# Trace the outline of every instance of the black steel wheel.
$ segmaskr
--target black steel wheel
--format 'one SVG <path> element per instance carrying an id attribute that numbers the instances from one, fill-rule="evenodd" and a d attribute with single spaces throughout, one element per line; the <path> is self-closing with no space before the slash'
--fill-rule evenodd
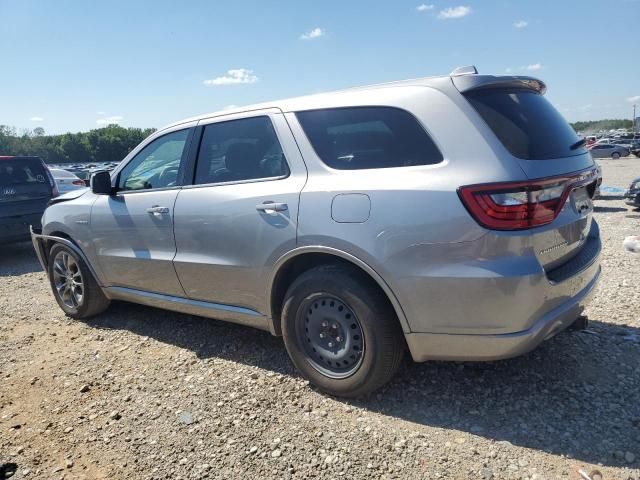
<path id="1" fill-rule="evenodd" d="M 285 296 L 282 314 L 282 330 L 286 348 L 293 362 L 303 376 L 323 391 L 333 395 L 352 398 L 369 394 L 390 380 L 399 366 L 405 350 L 405 343 L 397 317 L 385 295 L 372 279 L 355 267 L 347 264 L 329 264 L 313 268 L 301 274 L 290 286 Z"/>
<path id="2" fill-rule="evenodd" d="M 359 367 L 362 361 L 365 347 L 365 340 L 363 330 L 357 317 L 349 307 L 340 299 L 330 294 L 320 293 L 315 297 L 307 298 L 302 308 L 303 314 L 296 317 L 296 329 L 298 336 L 298 341 L 302 344 L 312 366 L 325 375 L 332 378 L 344 378 L 353 374 Z"/>

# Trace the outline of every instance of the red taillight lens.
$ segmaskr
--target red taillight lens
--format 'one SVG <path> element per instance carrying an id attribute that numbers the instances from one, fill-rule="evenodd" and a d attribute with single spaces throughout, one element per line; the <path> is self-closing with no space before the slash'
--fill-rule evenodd
<path id="1" fill-rule="evenodd" d="M 593 182 L 596 170 L 588 171 L 576 175 L 525 182 L 503 183 L 483 185 L 467 186 L 459 188 L 459 194 L 465 206 L 478 223 L 487 228 L 497 230 L 517 230 L 526 229 L 551 223 L 559 214 L 573 188 Z"/>
<path id="2" fill-rule="evenodd" d="M 72 183 L 73 185 L 78 186 L 85 186 L 85 182 L 83 180 L 79 179 L 77 180 L 73 180 Z"/>
<path id="3" fill-rule="evenodd" d="M 52 197 L 55 197 L 59 195 L 59 193 L 56 182 L 55 181 L 52 174 L 46 164 L 41 160 L 42 165 L 45 171 L 51 187 L 52 191 Z"/>

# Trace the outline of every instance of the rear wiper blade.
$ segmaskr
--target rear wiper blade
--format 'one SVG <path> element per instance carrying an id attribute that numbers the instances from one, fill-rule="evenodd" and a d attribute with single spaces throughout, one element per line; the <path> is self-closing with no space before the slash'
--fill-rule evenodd
<path id="1" fill-rule="evenodd" d="M 587 139 L 583 138 L 578 141 L 570 146 L 570 150 L 574 150 L 577 149 L 586 144 L 586 140 Z"/>

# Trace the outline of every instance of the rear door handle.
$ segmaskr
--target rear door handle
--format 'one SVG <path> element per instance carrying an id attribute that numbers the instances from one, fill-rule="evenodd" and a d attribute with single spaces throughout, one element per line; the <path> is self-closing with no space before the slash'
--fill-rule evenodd
<path id="1" fill-rule="evenodd" d="M 166 214 L 170 211 L 169 207 L 164 207 L 156 205 L 146 209 L 147 213 L 154 214 Z"/>
<path id="2" fill-rule="evenodd" d="M 278 203 L 267 201 L 261 204 L 256 205 L 256 210 L 272 215 L 274 215 L 278 212 L 280 212 L 288 210 L 288 205 L 285 203 Z"/>

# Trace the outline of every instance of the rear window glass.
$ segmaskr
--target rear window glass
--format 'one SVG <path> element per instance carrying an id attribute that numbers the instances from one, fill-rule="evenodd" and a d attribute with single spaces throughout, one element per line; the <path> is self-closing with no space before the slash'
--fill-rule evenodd
<path id="1" fill-rule="evenodd" d="M 39 183 L 48 185 L 48 179 L 42 163 L 39 159 L 31 158 L 16 158 L 14 159 L 0 159 L 0 186 L 4 187 L 17 185 L 32 184 L 37 184 Z"/>
<path id="2" fill-rule="evenodd" d="M 389 107 L 355 107 L 304 111 L 296 113 L 297 117 L 317 154 L 324 163 L 333 169 L 350 170 L 400 167 L 435 164 L 443 160 L 442 155 L 428 134 L 411 114 L 403 110 Z"/>
<path id="3" fill-rule="evenodd" d="M 465 93 L 465 96 L 512 155 L 521 159 L 532 160 L 542 160 L 566 157 L 586 153 L 584 146 L 572 148 L 580 139 L 573 129 L 556 109 L 540 94 L 526 90 L 481 89 Z"/>

